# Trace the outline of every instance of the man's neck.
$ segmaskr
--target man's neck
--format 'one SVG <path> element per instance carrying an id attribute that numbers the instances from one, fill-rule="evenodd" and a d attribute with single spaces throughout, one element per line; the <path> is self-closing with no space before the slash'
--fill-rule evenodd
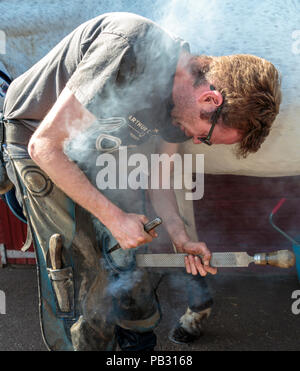
<path id="1" fill-rule="evenodd" d="M 179 56 L 178 62 L 177 64 L 175 76 L 183 76 L 188 74 L 190 61 L 192 57 L 192 55 L 188 52 L 186 50 L 182 50 L 181 54 Z"/>

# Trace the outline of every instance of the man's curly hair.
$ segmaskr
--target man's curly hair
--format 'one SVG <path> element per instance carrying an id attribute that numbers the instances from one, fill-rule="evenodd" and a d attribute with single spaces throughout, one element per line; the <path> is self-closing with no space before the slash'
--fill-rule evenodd
<path id="1" fill-rule="evenodd" d="M 211 83 L 222 95 L 224 100 L 221 117 L 222 119 L 222 124 L 228 127 L 238 129 L 242 134 L 242 136 L 237 153 L 238 156 L 246 157 L 250 153 L 256 152 L 269 134 L 272 125 L 279 111 L 281 100 L 281 81 L 279 73 L 273 64 L 264 59 L 251 55 L 230 55 L 232 56 L 212 57 L 193 57 L 191 61 L 191 72 L 195 78 L 195 86 L 205 82 Z"/>

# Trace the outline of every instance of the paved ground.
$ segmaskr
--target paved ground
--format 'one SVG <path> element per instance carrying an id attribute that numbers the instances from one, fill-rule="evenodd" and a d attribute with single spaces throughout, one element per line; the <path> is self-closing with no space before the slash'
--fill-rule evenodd
<path id="1" fill-rule="evenodd" d="M 185 306 L 183 302 L 184 288 L 175 290 L 174 286 L 167 280 L 163 281 L 158 292 L 164 314 L 163 319 L 157 331 L 159 342 L 157 350 L 176 350 L 207 351 L 220 350 L 224 351 L 237 350 L 300 350 L 299 338 L 300 330 L 300 315 L 294 315 L 291 310 L 293 299 L 291 299 L 292 291 L 300 289 L 300 285 L 295 275 L 286 275 L 281 276 L 225 273 L 218 275 L 207 280 L 215 298 L 215 308 L 207 327 L 205 336 L 196 343 L 190 346 L 178 346 L 169 342 L 167 337 L 170 327 L 179 316 L 183 313 Z M 45 350 L 39 327 L 36 273 L 34 268 L 10 268 L 0 269 L 0 290 L 5 291 L 7 305 L 6 314 L 0 314 L 0 350 Z"/>

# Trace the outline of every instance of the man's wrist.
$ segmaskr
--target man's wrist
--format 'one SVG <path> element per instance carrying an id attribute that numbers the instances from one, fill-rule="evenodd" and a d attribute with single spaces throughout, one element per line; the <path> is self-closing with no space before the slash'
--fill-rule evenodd
<path id="1" fill-rule="evenodd" d="M 178 232 L 172 236 L 171 237 L 172 241 L 178 252 L 182 252 L 184 251 L 184 247 L 190 240 L 190 239 L 185 230 L 185 229 L 180 232 Z"/>
<path id="2" fill-rule="evenodd" d="M 122 210 L 117 206 L 109 201 L 108 202 L 105 209 L 102 207 L 98 209 L 102 211 L 97 213 L 96 217 L 109 229 L 124 217 L 124 211 Z"/>
<path id="3" fill-rule="evenodd" d="M 174 216 L 173 217 L 167 218 L 163 217 L 163 223 L 173 243 L 177 250 L 179 250 L 183 248 L 184 244 L 190 240 L 190 239 L 186 232 L 184 223 L 180 217 Z"/>

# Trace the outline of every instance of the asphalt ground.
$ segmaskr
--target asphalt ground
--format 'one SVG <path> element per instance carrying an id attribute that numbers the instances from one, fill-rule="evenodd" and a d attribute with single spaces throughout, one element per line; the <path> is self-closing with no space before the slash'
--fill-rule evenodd
<path id="1" fill-rule="evenodd" d="M 300 285 L 296 275 L 288 274 L 279 275 L 243 273 L 220 273 L 215 276 L 210 276 L 207 281 L 215 302 L 212 314 L 206 325 L 205 335 L 196 342 L 190 345 L 178 345 L 171 343 L 168 339 L 168 334 L 172 326 L 186 309 L 185 288 L 176 286 L 169 278 L 162 281 L 158 293 L 163 314 L 162 320 L 156 331 L 158 338 L 158 345 L 156 350 L 169 351 L 300 351 L 299 339 L 300 331 L 300 314 L 293 314 L 292 306 L 300 311 L 300 306 L 292 296 L 293 291 L 300 290 Z M 6 314 L 0 314 L 0 351 L 42 351 L 46 350 L 41 334 L 39 322 L 36 271 L 33 267 L 21 268 L 7 267 L 0 270 L 0 289 L 6 294 Z"/>

